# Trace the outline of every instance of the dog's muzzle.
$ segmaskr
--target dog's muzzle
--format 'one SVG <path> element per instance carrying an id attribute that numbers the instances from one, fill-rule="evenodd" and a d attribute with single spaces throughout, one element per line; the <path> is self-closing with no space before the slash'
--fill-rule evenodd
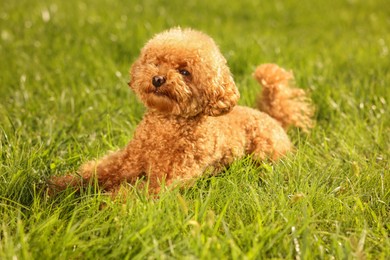
<path id="1" fill-rule="evenodd" d="M 166 78 L 163 76 L 155 76 L 152 78 L 152 82 L 153 86 L 155 86 L 157 88 L 161 86 L 166 82 Z"/>

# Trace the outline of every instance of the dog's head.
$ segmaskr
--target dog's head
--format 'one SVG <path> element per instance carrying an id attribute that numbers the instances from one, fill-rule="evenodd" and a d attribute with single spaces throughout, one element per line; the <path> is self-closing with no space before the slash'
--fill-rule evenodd
<path id="1" fill-rule="evenodd" d="M 130 86 L 148 108 L 159 112 L 187 117 L 195 116 L 202 113 L 213 116 L 221 115 L 230 111 L 236 104 L 239 98 L 239 94 L 225 60 L 214 41 L 208 36 L 196 30 L 175 28 L 158 34 L 148 42 L 141 51 L 140 56 L 131 67 L 131 77 Z"/>

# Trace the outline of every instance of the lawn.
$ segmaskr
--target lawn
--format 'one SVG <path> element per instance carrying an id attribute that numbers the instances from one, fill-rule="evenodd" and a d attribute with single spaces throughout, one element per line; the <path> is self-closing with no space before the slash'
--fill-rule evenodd
<path id="1" fill-rule="evenodd" d="M 167 258 L 236 259 L 355 259 L 388 259 L 390 255 L 390 52 L 390 11 L 387 0 L 318 0 L 260 1 L 256 0 L 170 1 L 135 0 L 131 1 L 90 0 L 78 1 L 0 0 L 0 174 L 0 259 L 163 259 Z M 51 176 L 75 172 L 80 164 L 126 145 L 146 110 L 127 86 L 129 68 L 145 42 L 156 33 L 176 25 L 199 29 L 211 35 L 219 45 L 227 60 L 241 93 L 240 105 L 254 106 L 256 94 L 261 90 L 251 75 L 257 64 L 272 62 L 294 71 L 297 85 L 310 92 L 316 107 L 316 127 L 307 135 L 294 128 L 288 132 L 298 150 L 277 163 L 257 165 L 248 157 L 238 161 L 217 176 L 203 176 L 192 187 L 162 192 L 158 198 L 149 196 L 141 189 L 128 189 L 125 201 L 114 200 L 93 188 L 78 195 L 69 191 L 52 198 L 45 195 L 45 182 Z"/>

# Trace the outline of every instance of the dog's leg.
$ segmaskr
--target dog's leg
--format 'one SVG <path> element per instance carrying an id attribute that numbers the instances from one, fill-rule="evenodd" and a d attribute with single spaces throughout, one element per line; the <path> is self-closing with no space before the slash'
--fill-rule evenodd
<path id="1" fill-rule="evenodd" d="M 79 189 L 92 183 L 95 178 L 99 183 L 107 178 L 109 173 L 114 174 L 112 173 L 117 172 L 120 167 L 120 160 L 122 156 L 123 152 L 119 151 L 108 155 L 97 161 L 90 161 L 82 165 L 76 174 L 71 174 L 63 176 L 55 176 L 50 179 L 48 184 L 49 186 L 49 193 L 54 194 L 60 191 L 64 190 L 68 187 Z"/>
<path id="2" fill-rule="evenodd" d="M 270 160 L 275 161 L 284 156 L 293 149 L 291 142 L 288 137 L 285 131 L 277 124 L 272 122 L 268 122 L 270 123 L 266 129 L 258 132 L 251 138 L 250 143 L 250 149 L 248 150 L 248 154 L 252 154 L 255 160 L 259 161 Z"/>
<path id="3" fill-rule="evenodd" d="M 77 174 L 63 176 L 53 177 L 49 180 L 49 193 L 54 194 L 60 191 L 64 190 L 68 187 L 72 187 L 78 189 L 89 185 L 96 181 L 99 187 L 107 191 L 110 191 L 119 187 L 122 182 L 135 182 L 136 178 L 142 175 L 142 168 L 136 155 L 133 157 L 130 150 L 125 149 L 109 154 L 97 161 L 90 161 L 81 166 Z"/>
<path id="4" fill-rule="evenodd" d="M 284 156 L 289 152 L 292 150 L 292 146 L 290 142 L 289 141 L 285 142 L 277 142 L 277 140 L 274 144 L 271 140 L 271 142 L 264 142 L 264 140 L 260 140 L 260 142 L 258 146 L 257 145 L 252 154 L 254 158 L 254 159 L 260 162 L 267 160 L 276 161 L 280 158 Z"/>

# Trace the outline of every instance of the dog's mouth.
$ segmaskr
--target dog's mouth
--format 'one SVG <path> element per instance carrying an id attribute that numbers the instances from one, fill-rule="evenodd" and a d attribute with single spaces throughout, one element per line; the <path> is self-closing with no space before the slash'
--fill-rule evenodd
<path id="1" fill-rule="evenodd" d="M 172 99 L 174 99 L 172 95 L 169 90 L 165 87 L 161 87 L 155 88 L 157 87 L 152 87 L 148 89 L 147 88 L 146 93 L 149 94 L 154 95 L 160 97 L 164 97 Z"/>
<path id="2" fill-rule="evenodd" d="M 153 90 L 152 90 L 145 92 L 149 95 L 160 97 L 166 98 L 170 98 L 169 92 L 168 94 L 166 91 L 164 91 L 156 89 Z"/>
<path id="3" fill-rule="evenodd" d="M 170 97 L 169 92 L 163 89 L 159 88 L 155 88 L 152 92 L 154 94 L 158 96 L 163 96 Z"/>

